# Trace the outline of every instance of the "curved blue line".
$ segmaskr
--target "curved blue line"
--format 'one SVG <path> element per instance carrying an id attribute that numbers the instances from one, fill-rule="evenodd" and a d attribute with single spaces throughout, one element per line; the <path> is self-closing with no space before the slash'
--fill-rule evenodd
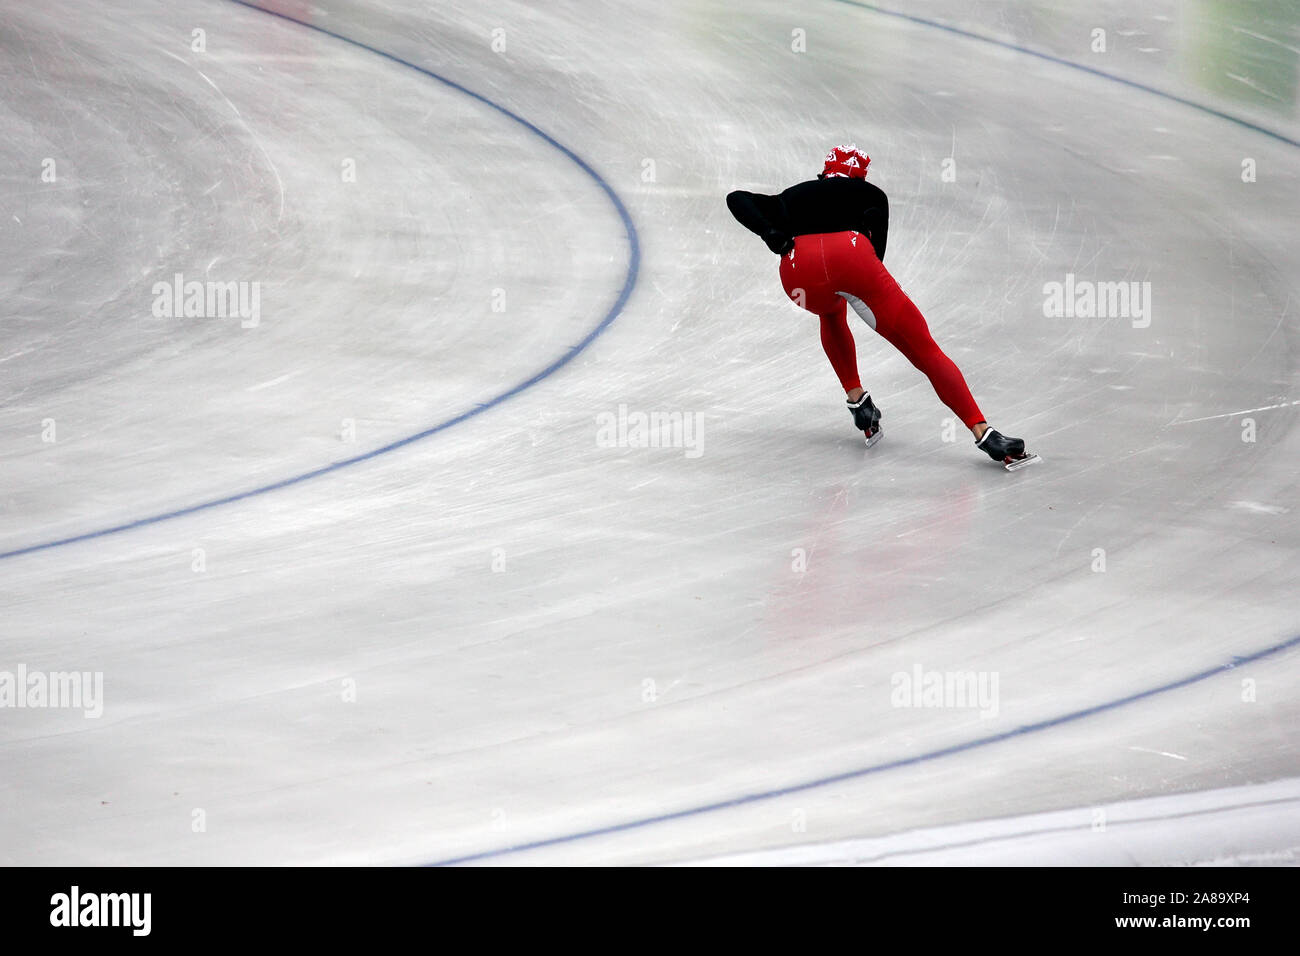
<path id="1" fill-rule="evenodd" d="M 1300 644 L 1300 634 L 1288 640 L 1244 657 L 1234 657 L 1230 662 L 1153 689 L 994 735 L 920 754 L 805 782 L 618 824 L 443 860 L 425 865 L 440 866 L 476 862 L 535 849 L 566 844 L 584 839 L 615 834 L 653 825 L 771 799 L 946 757 L 1078 720 L 1204 680 L 1240 665 L 1269 657 Z M 994 45 L 1078 70 L 1185 105 L 1260 133 L 1292 146 L 1300 147 L 1300 143 L 1274 131 L 1177 95 L 1045 53 L 928 19 L 883 8 L 855 0 L 834 0 L 841 3 Z"/>
<path id="2" fill-rule="evenodd" d="M 1086 73 L 1184 105 L 1259 133 L 1291 146 L 1300 148 L 1300 142 L 1275 131 L 1201 103 L 1155 87 L 1051 54 L 1010 42 L 1001 40 L 938 21 L 881 7 L 858 0 L 833 0 L 839 3 L 932 28 L 969 39 L 976 40 Z"/>
<path id="3" fill-rule="evenodd" d="M 493 109 L 524 127 L 560 152 L 591 177 L 608 197 L 620 216 L 630 246 L 627 274 L 618 297 L 601 321 L 576 344 L 569 347 L 564 354 L 527 379 L 455 416 L 418 432 L 362 454 L 326 465 L 304 473 L 238 493 L 106 528 L 1 552 L 0 561 L 139 528 L 229 504 L 298 484 L 380 456 L 453 427 L 498 405 L 550 376 L 567 364 L 610 326 L 624 308 L 636 284 L 641 258 L 638 234 L 628 210 L 608 182 L 582 158 L 537 126 L 503 106 L 449 79 L 385 51 L 315 25 L 297 20 L 278 11 L 267 10 L 246 0 L 230 0 L 234 3 L 280 18 L 342 41 L 417 71 Z"/>
<path id="4" fill-rule="evenodd" d="M 1169 683 L 1115 700 L 1015 728 L 1002 733 L 979 738 L 921 754 L 897 759 L 804 782 L 622 823 L 438 861 L 425 866 L 444 866 L 481 861 L 491 858 L 570 843 L 585 839 L 625 832 L 657 824 L 768 800 L 970 751 L 1116 709 L 1128 704 L 1191 685 L 1240 666 L 1266 658 L 1300 645 L 1300 634 L 1288 640 L 1252 654 L 1234 657 L 1228 662 Z"/>

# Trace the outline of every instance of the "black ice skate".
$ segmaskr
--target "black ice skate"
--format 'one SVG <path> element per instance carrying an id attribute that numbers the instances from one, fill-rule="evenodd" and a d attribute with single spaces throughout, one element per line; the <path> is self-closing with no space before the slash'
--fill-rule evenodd
<path id="1" fill-rule="evenodd" d="M 1038 455 L 1025 452 L 1025 442 L 1021 439 L 1004 436 L 992 428 L 987 428 L 981 439 L 976 442 L 977 447 L 986 453 L 993 460 L 1003 465 L 1010 472 L 1041 460 Z"/>
<path id="2" fill-rule="evenodd" d="M 853 417 L 855 426 L 864 432 L 866 447 L 872 447 L 881 437 L 882 433 L 879 423 L 882 416 L 880 411 L 872 402 L 869 395 L 865 392 L 857 402 L 847 401 L 847 405 Z"/>

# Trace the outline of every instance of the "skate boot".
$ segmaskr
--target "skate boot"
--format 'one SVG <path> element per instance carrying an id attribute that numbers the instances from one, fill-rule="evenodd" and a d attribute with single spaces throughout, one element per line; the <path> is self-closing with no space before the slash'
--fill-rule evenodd
<path id="1" fill-rule="evenodd" d="M 857 402 L 848 401 L 847 405 L 853 417 L 855 426 L 864 432 L 866 447 L 872 447 L 881 437 L 882 433 L 879 423 L 882 416 L 880 410 L 874 406 L 869 395 L 865 392 Z"/>
<path id="2" fill-rule="evenodd" d="M 1003 435 L 992 428 L 988 428 L 981 439 L 976 442 L 977 447 L 986 453 L 993 460 L 1003 465 L 1009 472 L 1039 461 L 1039 456 L 1026 452 L 1024 440 L 1017 438 L 1011 438 Z"/>

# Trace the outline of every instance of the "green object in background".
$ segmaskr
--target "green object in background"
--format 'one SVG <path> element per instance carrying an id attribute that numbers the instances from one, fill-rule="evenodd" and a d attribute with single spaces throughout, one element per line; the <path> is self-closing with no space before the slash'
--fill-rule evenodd
<path id="1" fill-rule="evenodd" d="M 1300 2 L 1293 0 L 1199 0 L 1188 7 L 1186 61 L 1195 81 L 1212 92 L 1254 106 L 1294 117 L 1300 68 Z"/>

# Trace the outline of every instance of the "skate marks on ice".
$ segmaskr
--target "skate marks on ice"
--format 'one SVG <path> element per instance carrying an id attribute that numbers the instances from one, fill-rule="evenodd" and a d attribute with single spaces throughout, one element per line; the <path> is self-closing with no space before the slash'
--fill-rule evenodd
<path id="1" fill-rule="evenodd" d="M 445 866 L 477 863 L 537 851 L 558 849 L 572 843 L 599 839 L 704 816 L 726 810 L 784 798 L 907 767 L 947 758 L 1024 736 L 1060 727 L 1198 684 L 1253 662 L 1265 660 L 1300 647 L 1300 634 L 1292 639 L 1234 659 L 1221 665 L 1139 693 L 1033 724 L 1018 727 L 1005 733 L 977 739 L 943 749 L 837 774 L 831 777 L 803 782 L 710 804 L 688 808 L 638 820 L 631 820 L 596 829 L 567 834 L 433 862 L 429 866 Z M 818 854 L 825 851 L 812 848 L 808 850 L 778 850 L 741 859 L 760 864 L 781 862 L 785 853 L 794 854 L 783 862 L 799 862 L 806 853 Z M 1285 799 L 1269 801 L 1269 808 L 1287 807 L 1296 799 L 1290 795 L 1296 781 L 1282 781 Z M 1225 845 L 1219 832 L 1202 836 L 1203 845 L 1217 852 Z M 1228 794 L 1226 805 L 1243 804 L 1248 798 Z M 1172 805 L 1196 804 L 1197 798 L 1172 798 Z M 1052 831 L 1031 827 L 1039 834 Z M 1063 858 L 1057 858 L 1062 866 L 1070 863 Z M 1030 848 L 1029 853 L 1041 852 L 1041 848 Z M 1175 756 L 1157 751 L 1160 756 Z"/>
<path id="2" fill-rule="evenodd" d="M 484 106 L 522 128 L 559 153 L 589 177 L 613 207 L 627 243 L 627 258 L 620 287 L 594 327 L 574 331 L 579 340 L 560 351 L 559 355 L 531 375 L 471 404 L 465 410 L 373 449 L 265 484 L 148 516 L 0 551 L 0 561 L 118 534 L 248 500 L 253 497 L 273 493 L 369 461 L 452 428 L 517 397 L 569 364 L 612 324 L 622 312 L 636 284 L 641 254 L 636 228 L 622 199 L 607 181 L 581 157 L 528 120 L 496 102 L 432 70 L 313 23 L 296 19 L 285 12 L 242 0 L 228 0 L 263 15 L 270 15 L 386 60 L 403 69 L 409 69 Z M 284 218 L 285 184 L 271 154 L 233 102 L 209 75 L 181 56 L 163 48 L 160 52 L 195 72 L 216 93 L 257 148 L 274 177 L 278 193 L 277 223 Z M 288 381 L 299 373 L 294 371 L 247 389 L 252 392 Z"/>
<path id="3" fill-rule="evenodd" d="M 26 709 L 0 720 L 7 775 L 0 843 L 7 860 L 126 862 L 373 862 L 491 859 L 505 847 L 537 847 L 518 861 L 656 862 L 873 836 L 1295 774 L 1294 647 L 1251 657 L 1294 631 L 1294 514 L 1265 511 L 1295 499 L 1288 411 L 1264 412 L 1249 456 L 1211 421 L 1182 430 L 1166 424 L 1281 401 L 1294 363 L 1266 341 L 1293 280 L 1271 276 L 1235 217 L 1278 204 L 1269 176 L 1222 207 L 1202 188 L 1230 164 L 1216 150 L 1256 152 L 1271 177 L 1286 175 L 1282 144 L 1169 101 L 1044 62 L 1026 92 L 1024 60 L 939 32 L 826 3 L 806 6 L 809 54 L 788 51 L 788 8 L 757 3 L 744 33 L 726 4 L 537 9 L 500 4 L 506 46 L 498 53 L 482 5 L 323 1 L 319 23 L 490 96 L 573 150 L 619 194 L 639 231 L 641 281 L 616 324 L 560 371 L 439 436 L 309 481 L 5 563 L 6 660 L 105 672 L 105 714 L 98 722 Z M 313 323 L 262 322 L 263 338 L 198 342 L 184 373 L 207 393 L 256 399 L 149 417 L 136 432 L 62 394 L 60 436 L 99 435 L 99 456 L 24 464 L 8 514 L 63 516 L 70 525 L 13 543 L 71 537 L 110 515 L 151 515 L 96 463 L 145 459 L 173 511 L 356 456 L 336 441 L 292 446 L 284 436 L 373 418 L 364 448 L 382 448 L 499 393 L 587 335 L 626 277 L 628 239 L 602 188 L 561 154 L 411 71 L 301 28 L 253 26 L 233 18 L 208 36 L 245 49 L 254 30 L 292 48 L 263 62 L 286 116 L 342 114 L 319 140 L 267 121 L 252 71 L 195 58 L 262 139 L 287 186 L 279 268 L 325 290 L 302 310 Z M 737 178 L 788 181 L 854 123 L 868 123 L 894 209 L 899 273 L 993 415 L 1050 457 L 1050 467 L 1005 482 L 964 442 L 939 441 L 940 409 L 911 366 L 862 338 L 863 371 L 891 418 L 891 439 L 863 458 L 811 330 L 784 311 L 771 262 L 746 253 L 719 199 Z M 218 174 L 197 157 L 168 182 L 200 194 L 226 173 L 240 189 L 214 192 L 215 236 L 236 248 L 257 235 L 243 220 L 276 221 L 279 188 L 227 106 L 191 75 L 228 147 Z M 1043 321 L 1037 288 L 1072 272 L 1126 277 L 1148 248 L 1176 250 L 1151 278 L 1158 303 L 1152 328 Z M 710 437 L 703 454 L 598 442 L 597 420 L 620 406 L 699 415 Z M 891 677 L 924 672 L 999 674 L 999 715 L 893 704 Z M 297 229 L 316 166 L 337 178 L 340 159 L 386 163 Z M 81 384 L 126 418 L 149 415 L 168 365 L 134 367 L 133 389 Z M 130 24 L 164 47 L 215 5 L 138 5 L 175 19 Z M 448 316 L 448 302 L 488 299 L 502 287 L 508 311 Z M 508 224 L 572 206 L 551 228 L 512 237 Z M 1145 155 L 1184 155 L 1176 174 L 1150 180 Z M 190 434 L 231 452 L 206 474 Z M 57 395 L 37 377 L 24 423 Z M 30 354 L 75 357 L 73 333 Z M 1190 227 L 1232 222 L 1232 247 Z M 257 414 L 277 407 L 294 416 L 277 433 Z M 1259 316 L 1229 308 L 1265 288 Z M 198 276 L 212 239 L 190 234 Z M 956 153 L 957 181 L 940 181 L 940 159 Z M 213 822 L 207 835 L 189 831 L 196 807 Z M 102 70 L 123 45 L 109 27 Z M 284 462 L 284 473 L 250 472 L 257 461 Z M 335 105 L 331 74 L 354 95 Z"/>
<path id="4" fill-rule="evenodd" d="M 1111 805 L 961 824 L 873 839 L 815 845 L 701 860 L 688 865 L 725 866 L 1038 866 L 1048 859 L 1065 866 L 1300 865 L 1300 779 L 1292 778 L 1264 784 L 1129 801 Z M 1225 855 L 1223 833 L 1232 833 L 1232 847 Z"/>

